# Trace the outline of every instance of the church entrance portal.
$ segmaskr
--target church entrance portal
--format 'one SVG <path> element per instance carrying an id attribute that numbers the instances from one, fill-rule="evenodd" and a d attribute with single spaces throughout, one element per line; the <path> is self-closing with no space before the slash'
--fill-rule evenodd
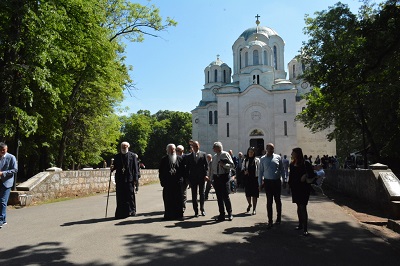
<path id="1" fill-rule="evenodd" d="M 250 139 L 250 147 L 254 147 L 256 148 L 256 152 L 255 156 L 262 156 L 262 151 L 265 149 L 264 144 L 264 139 Z"/>

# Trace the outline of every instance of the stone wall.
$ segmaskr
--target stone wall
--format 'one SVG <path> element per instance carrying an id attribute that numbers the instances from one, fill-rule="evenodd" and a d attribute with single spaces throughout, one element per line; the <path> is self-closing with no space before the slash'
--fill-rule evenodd
<path id="1" fill-rule="evenodd" d="M 96 193 L 105 193 L 108 191 L 110 176 L 110 169 L 95 169 L 93 170 L 67 171 L 47 171 L 39 173 L 25 182 L 17 186 L 17 191 L 12 191 L 10 197 L 9 204 L 14 205 L 23 203 L 23 205 L 27 205 L 35 203 L 59 198 L 70 197 L 77 197 L 95 194 Z M 141 177 L 139 180 L 140 185 L 144 185 L 150 183 L 158 182 L 158 170 L 148 169 L 141 169 Z M 110 187 L 111 192 L 115 191 L 114 176 L 112 176 L 112 181 Z"/>
<path id="2" fill-rule="evenodd" d="M 367 204 L 375 205 L 385 211 L 389 217 L 399 219 L 400 217 L 400 212 L 399 205 L 394 194 L 399 195 L 400 191 L 396 188 L 396 191 L 390 191 L 390 189 L 382 180 L 382 176 L 386 173 L 391 173 L 390 175 L 394 176 L 390 169 L 385 168 L 379 169 L 325 169 L 326 177 L 324 181 L 324 185 L 338 192 L 353 198 L 359 199 L 363 201 Z M 395 176 L 395 183 L 399 183 L 398 179 Z"/>

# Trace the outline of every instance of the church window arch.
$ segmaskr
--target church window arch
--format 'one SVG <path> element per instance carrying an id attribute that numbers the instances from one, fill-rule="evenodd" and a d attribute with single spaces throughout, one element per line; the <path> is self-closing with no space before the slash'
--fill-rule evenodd
<path id="1" fill-rule="evenodd" d="M 264 133 L 259 129 L 255 129 L 251 131 L 249 135 L 252 136 L 264 136 Z"/>
<path id="2" fill-rule="evenodd" d="M 302 63 L 302 70 L 303 74 L 305 70 L 305 65 L 306 64 Z"/>
<path id="3" fill-rule="evenodd" d="M 264 65 L 268 65 L 267 52 L 268 51 L 264 51 L 263 54 Z"/>
<path id="4" fill-rule="evenodd" d="M 226 115 L 229 116 L 229 102 L 226 102 Z"/>
<path id="5" fill-rule="evenodd" d="M 294 63 L 292 67 L 292 73 L 293 71 L 292 76 L 294 78 L 296 78 L 295 66 L 296 67 Z"/>
<path id="6" fill-rule="evenodd" d="M 259 75 L 253 75 L 253 84 L 259 84 L 260 82 L 260 80 Z"/>
<path id="7" fill-rule="evenodd" d="M 223 82 L 226 83 L 226 70 L 223 70 Z"/>
<path id="8" fill-rule="evenodd" d="M 213 119 L 213 112 L 211 111 L 209 111 L 209 123 L 211 126 Z"/>
<path id="9" fill-rule="evenodd" d="M 214 111 L 214 124 L 218 124 L 218 111 Z"/>
<path id="10" fill-rule="evenodd" d="M 217 82 L 218 72 L 215 68 L 214 73 L 214 82 Z"/>
<path id="11" fill-rule="evenodd" d="M 287 113 L 286 104 L 286 99 L 284 99 L 283 102 L 283 112 L 286 113 Z"/>
<path id="12" fill-rule="evenodd" d="M 239 52 L 239 67 L 241 70 L 242 66 L 242 49 L 240 49 Z"/>
<path id="13" fill-rule="evenodd" d="M 287 130 L 287 121 L 284 121 L 284 135 L 287 136 L 288 135 Z"/>
<path id="14" fill-rule="evenodd" d="M 210 81 L 210 71 L 207 71 L 207 83 L 211 82 Z"/>
<path id="15" fill-rule="evenodd" d="M 259 55 L 258 50 L 254 50 L 253 53 L 253 65 L 259 65 Z"/>
<path id="16" fill-rule="evenodd" d="M 245 67 L 249 66 L 248 65 L 248 52 L 245 52 Z"/>
<path id="17" fill-rule="evenodd" d="M 229 132 L 230 128 L 229 126 L 230 126 L 228 122 L 226 126 L 228 127 L 226 127 L 227 137 L 231 136 L 230 135 L 230 130 Z"/>
<path id="18" fill-rule="evenodd" d="M 274 44 L 273 51 L 274 67 L 276 71 L 278 68 L 277 61 L 278 63 L 277 52 L 277 48 Z"/>

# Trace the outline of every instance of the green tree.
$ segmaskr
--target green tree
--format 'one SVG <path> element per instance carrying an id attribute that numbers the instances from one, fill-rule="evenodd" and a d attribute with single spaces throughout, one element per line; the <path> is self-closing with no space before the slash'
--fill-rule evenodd
<path id="1" fill-rule="evenodd" d="M 0 121 L 2 128 L 0 139 L 9 141 L 15 138 L 15 143 L 22 143 L 22 153 L 20 164 L 41 170 L 52 164 L 62 167 L 73 162 L 88 164 L 100 159 L 99 155 L 102 150 L 97 144 L 115 145 L 120 135 L 109 133 L 117 128 L 113 114 L 115 106 L 122 100 L 123 91 L 133 88 L 128 74 L 129 66 L 125 65 L 123 37 L 135 43 L 143 41 L 145 35 L 154 36 L 171 26 L 175 26 L 176 22 L 168 18 L 163 21 L 157 8 L 149 5 L 145 6 L 122 0 L 52 0 L 39 1 L 17 0 L 5 0 L 0 2 L 0 95 Z"/>
<path id="2" fill-rule="evenodd" d="M 191 114 L 190 113 L 174 111 L 160 111 L 153 115 L 156 120 L 153 125 L 153 128 L 143 160 L 148 168 L 158 168 L 158 164 L 161 159 L 166 153 L 165 147 L 170 143 L 174 143 L 176 145 L 180 144 L 185 145 L 191 138 L 191 128 L 192 130 Z"/>
<path id="3" fill-rule="evenodd" d="M 396 36 L 400 29 L 400 9 L 397 1 L 390 0 L 382 4 L 377 8 L 366 4 L 361 8 L 358 16 L 352 13 L 346 4 L 338 3 L 327 11 L 315 12 L 315 18 L 306 17 L 305 33 L 309 35 L 309 40 L 302 45 L 300 60 L 308 66 L 303 77 L 316 88 L 306 96 L 308 101 L 307 108 L 297 117 L 313 132 L 323 130 L 334 124 L 335 130 L 327 137 L 341 139 L 348 144 L 355 140 L 359 150 L 368 147 L 375 160 L 386 160 L 390 157 L 400 159 L 399 150 L 392 147 L 400 147 L 399 142 L 400 94 L 398 78 L 400 73 L 399 61 L 400 39 Z"/>

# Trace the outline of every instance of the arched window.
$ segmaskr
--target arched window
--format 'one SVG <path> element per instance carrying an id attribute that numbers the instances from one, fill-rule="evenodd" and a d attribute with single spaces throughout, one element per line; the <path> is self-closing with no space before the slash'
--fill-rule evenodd
<path id="1" fill-rule="evenodd" d="M 209 111 L 209 123 L 211 126 L 213 119 L 213 112 L 211 111 Z"/>
<path id="2" fill-rule="evenodd" d="M 305 70 L 305 66 L 303 62 L 302 64 L 302 68 L 303 74 Z"/>
<path id="3" fill-rule="evenodd" d="M 293 74 L 293 78 L 296 78 L 295 67 L 295 66 L 294 64 L 292 68 Z"/>
<path id="4" fill-rule="evenodd" d="M 287 121 L 284 121 L 284 134 L 286 137 L 288 133 L 287 132 Z"/>
<path id="5" fill-rule="evenodd" d="M 267 52 L 268 51 L 264 51 L 263 53 L 264 61 L 264 65 L 268 65 Z"/>
<path id="6" fill-rule="evenodd" d="M 248 52 L 245 52 L 245 67 L 249 66 L 248 65 Z"/>
<path id="7" fill-rule="evenodd" d="M 302 111 L 304 111 L 306 108 L 307 107 L 302 107 Z"/>
<path id="8" fill-rule="evenodd" d="M 285 114 L 287 112 L 286 107 L 286 99 L 284 99 L 283 102 L 283 110 Z"/>
<path id="9" fill-rule="evenodd" d="M 253 65 L 259 65 L 259 55 L 258 50 L 254 50 L 253 53 Z"/>
<path id="10" fill-rule="evenodd" d="M 241 70 L 242 66 L 242 49 L 240 49 L 239 54 L 239 67 Z"/>
<path id="11" fill-rule="evenodd" d="M 229 127 L 229 123 L 227 123 L 227 129 L 226 127 L 227 132 L 227 136 L 228 138 L 230 134 L 229 130 L 230 128 Z"/>
<path id="12" fill-rule="evenodd" d="M 207 71 L 207 83 L 211 82 L 210 81 L 210 73 L 211 72 Z"/>
<path id="13" fill-rule="evenodd" d="M 218 112 L 216 111 L 214 111 L 214 124 L 218 124 Z"/>
<path id="14" fill-rule="evenodd" d="M 277 63 L 277 47 L 275 46 L 273 47 L 274 59 L 274 67 L 277 71 L 278 68 Z"/>
<path id="15" fill-rule="evenodd" d="M 223 70 L 223 82 L 226 83 L 226 70 Z"/>
<path id="16" fill-rule="evenodd" d="M 214 82 L 217 82 L 217 78 L 218 72 L 215 68 L 214 73 Z"/>
<path id="17" fill-rule="evenodd" d="M 229 116 L 229 102 L 226 102 L 226 115 Z"/>

